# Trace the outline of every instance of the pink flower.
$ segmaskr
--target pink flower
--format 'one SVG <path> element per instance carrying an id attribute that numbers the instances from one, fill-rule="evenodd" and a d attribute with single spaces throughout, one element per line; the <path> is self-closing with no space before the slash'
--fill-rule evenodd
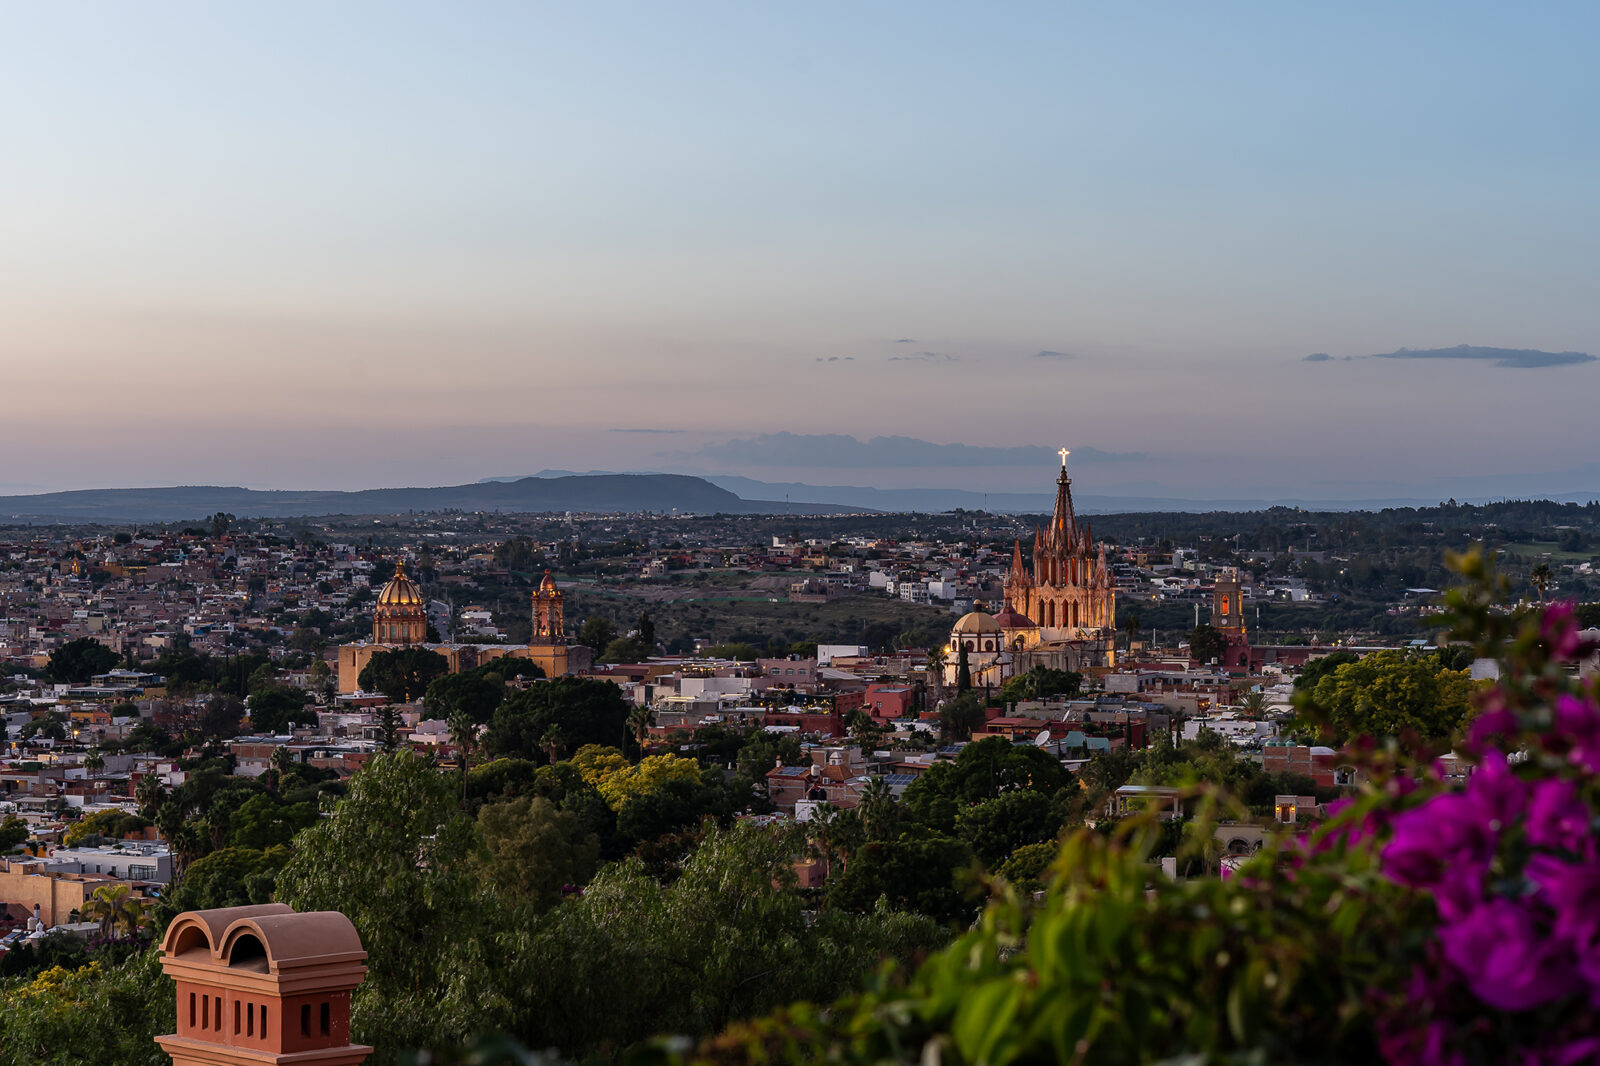
<path id="1" fill-rule="evenodd" d="M 1574 601 L 1566 600 L 1552 603 L 1545 608 L 1541 621 L 1541 636 L 1549 645 L 1551 658 L 1557 661 L 1569 661 L 1577 657 L 1583 645 L 1576 622 L 1576 606 Z"/>
<path id="2" fill-rule="evenodd" d="M 1592 857 L 1595 842 L 1589 830 L 1590 813 L 1571 780 L 1547 779 L 1535 783 L 1531 788 L 1526 824 L 1529 841 L 1536 846 Z"/>
<path id="3" fill-rule="evenodd" d="M 1592 772 L 1600 773 L 1600 710 L 1593 703 L 1564 692 L 1556 699 L 1553 711 L 1553 726 L 1551 739 L 1568 748 L 1570 761 Z"/>
<path id="4" fill-rule="evenodd" d="M 1551 856 L 1537 854 L 1528 859 L 1526 874 L 1540 887 L 1539 898 L 1555 913 L 1552 936 L 1570 944 L 1576 955 L 1578 970 L 1591 986 L 1600 991 L 1600 862 L 1570 863 Z"/>
<path id="5" fill-rule="evenodd" d="M 1439 935 L 1445 958 L 1463 976 L 1472 992 L 1483 1002 L 1502 1011 L 1524 1011 L 1571 993 L 1577 976 L 1567 945 L 1540 931 L 1526 907 L 1505 899 L 1494 899 L 1484 903 L 1458 921 L 1441 927 Z"/>

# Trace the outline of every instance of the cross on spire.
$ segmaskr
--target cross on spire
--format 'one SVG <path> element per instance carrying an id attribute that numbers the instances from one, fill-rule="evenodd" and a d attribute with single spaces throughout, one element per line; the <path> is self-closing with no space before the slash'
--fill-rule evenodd
<path id="1" fill-rule="evenodd" d="M 1064 447 L 1059 450 L 1058 453 L 1061 459 L 1063 469 L 1065 469 L 1067 464 L 1067 458 L 1070 454 L 1070 450 Z"/>

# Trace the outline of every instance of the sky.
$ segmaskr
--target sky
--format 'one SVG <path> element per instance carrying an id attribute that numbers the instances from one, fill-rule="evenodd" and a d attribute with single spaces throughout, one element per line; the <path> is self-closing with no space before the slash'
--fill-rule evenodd
<path id="1" fill-rule="evenodd" d="M 817 483 L 1049 492 L 1056 448 L 1070 447 L 1080 492 L 1357 499 L 1494 484 L 1502 494 L 1600 491 L 1600 271 L 1600 78 L 1592 56 L 1600 9 L 1589 3 L 1158 4 L 724 3 L 34 3 L 0 0 L 8 41 L 0 81 L 0 390 L 7 433 L 0 492 L 182 483 L 319 489 L 448 484 L 546 469 L 668 470 Z M 906 437 L 944 450 L 871 444 Z"/>

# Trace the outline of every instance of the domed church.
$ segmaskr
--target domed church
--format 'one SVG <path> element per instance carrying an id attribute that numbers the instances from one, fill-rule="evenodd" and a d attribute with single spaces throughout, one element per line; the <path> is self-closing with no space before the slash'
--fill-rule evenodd
<path id="1" fill-rule="evenodd" d="M 374 612 L 372 643 L 394 646 L 420 645 L 427 642 L 427 606 L 419 586 L 405 574 L 403 559 L 397 559 L 394 576 L 384 587 L 378 597 Z"/>
<path id="2" fill-rule="evenodd" d="M 379 593 L 374 609 L 372 640 L 342 646 L 339 650 L 338 687 L 341 694 L 359 691 L 359 675 L 377 653 L 411 647 L 424 647 L 445 657 L 452 672 L 471 669 L 500 657 L 528 658 L 536 662 L 550 679 L 588 668 L 592 654 L 589 648 L 568 646 L 564 623 L 564 597 L 548 571 L 532 597 L 532 635 L 528 645 L 464 644 L 428 641 L 427 601 L 419 585 L 406 573 L 403 559 L 396 559 L 395 574 Z"/>
<path id="3" fill-rule="evenodd" d="M 1063 448 L 1054 514 L 1045 529 L 1035 529 L 1031 571 L 1025 563 L 1020 541 L 1014 544 L 1012 561 L 1003 583 L 1005 602 L 1002 610 L 993 616 L 978 610 L 963 616 L 953 628 L 946 658 L 946 678 L 954 680 L 960 648 L 966 646 L 973 684 L 996 684 L 1039 665 L 1066 671 L 1113 665 L 1115 626 L 1115 586 L 1103 544 L 1095 546 L 1088 521 L 1080 523 L 1075 515 L 1066 458 L 1069 453 Z"/>

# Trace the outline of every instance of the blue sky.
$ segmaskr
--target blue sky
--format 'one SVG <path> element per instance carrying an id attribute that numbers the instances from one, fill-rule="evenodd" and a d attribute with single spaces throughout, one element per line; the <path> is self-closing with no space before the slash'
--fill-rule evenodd
<path id="1" fill-rule="evenodd" d="M 214 481 L 276 488 L 435 484 L 545 467 L 700 470 L 797 480 L 1029 490 L 1052 475 L 1029 467 L 753 467 L 719 444 L 768 434 L 892 436 L 996 448 L 1069 446 L 1140 458 L 1083 467 L 1084 490 L 1348 497 L 1432 491 L 1474 475 L 1555 479 L 1544 491 L 1593 489 L 1599 364 L 1504 368 L 1489 360 L 1360 358 L 1455 345 L 1599 354 L 1600 98 L 1590 51 L 1600 17 L 1593 5 L 1507 5 L 407 4 L 3 4 L 10 46 L 1 68 L 0 349 L 13 439 L 30 442 L 0 480 L 9 490 Z"/>

